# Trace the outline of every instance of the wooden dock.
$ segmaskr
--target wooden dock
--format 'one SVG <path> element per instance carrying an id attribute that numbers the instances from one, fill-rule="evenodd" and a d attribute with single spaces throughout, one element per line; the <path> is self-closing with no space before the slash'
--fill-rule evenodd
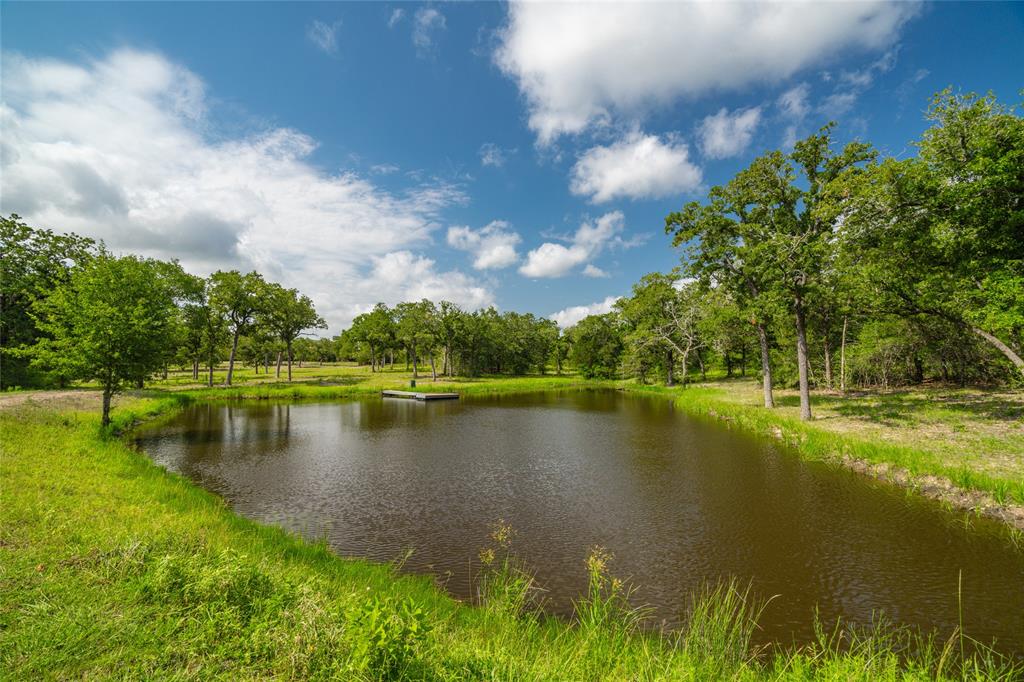
<path id="1" fill-rule="evenodd" d="M 454 393 L 433 393 L 415 392 L 395 390 L 382 390 L 381 395 L 385 397 L 409 399 L 413 399 L 421 401 L 434 400 L 441 400 L 458 399 L 460 394 Z"/>

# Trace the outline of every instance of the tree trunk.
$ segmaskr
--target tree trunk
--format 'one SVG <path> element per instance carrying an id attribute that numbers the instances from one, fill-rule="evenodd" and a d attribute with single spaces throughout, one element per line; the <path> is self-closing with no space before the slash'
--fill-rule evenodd
<path id="1" fill-rule="evenodd" d="M 976 334 L 980 336 L 1003 353 L 1022 375 L 1024 378 L 1024 360 L 1012 349 L 998 338 L 988 332 L 977 327 L 972 327 L 972 331 Z"/>
<path id="2" fill-rule="evenodd" d="M 112 389 L 109 385 L 104 387 L 102 402 L 102 412 L 101 425 L 105 428 L 109 426 L 110 422 L 110 412 Z"/>
<path id="3" fill-rule="evenodd" d="M 169 372 L 167 363 L 165 364 L 163 368 L 163 379 L 165 382 L 168 378 L 168 372 Z"/>
<path id="4" fill-rule="evenodd" d="M 208 387 L 212 387 L 214 384 L 214 366 L 215 362 L 213 357 L 211 356 L 209 360 L 208 369 Z"/>
<path id="5" fill-rule="evenodd" d="M 233 336 L 233 341 L 231 351 L 229 357 L 229 366 L 225 383 L 230 386 L 232 382 L 233 372 L 233 368 L 236 355 L 239 338 L 239 332 L 236 330 Z"/>
<path id="6" fill-rule="evenodd" d="M 802 420 L 808 420 L 812 418 L 809 393 L 808 368 L 808 353 L 805 324 L 805 313 L 801 296 L 796 296 L 794 303 L 794 308 L 797 338 L 797 353 L 799 380 L 800 406 L 800 416 Z"/>
<path id="7" fill-rule="evenodd" d="M 265 375 L 269 375 L 269 351 L 264 351 L 264 371 Z"/>
<path id="8" fill-rule="evenodd" d="M 730 354 L 727 352 L 723 354 L 723 359 L 725 363 L 727 372 L 727 378 L 732 378 L 732 364 Z"/>
<path id="9" fill-rule="evenodd" d="M 703 361 L 703 354 L 701 350 L 697 350 L 697 355 L 702 381 L 706 382 L 707 379 L 706 374 L 706 369 L 705 365 Z"/>
<path id="10" fill-rule="evenodd" d="M 429 356 L 430 360 L 430 364 L 432 377 L 432 381 L 436 381 L 437 377 L 434 354 L 432 351 Z"/>
<path id="11" fill-rule="evenodd" d="M 417 359 L 415 345 L 410 347 L 411 351 L 411 356 L 413 379 L 414 380 L 418 379 Z M 408 363 L 408 357 L 407 360 Z"/>
<path id="12" fill-rule="evenodd" d="M 199 359 L 193 359 L 192 368 L 192 375 L 193 381 L 198 381 L 199 371 Z"/>
<path id="13" fill-rule="evenodd" d="M 757 321 L 756 326 L 758 334 L 760 348 L 763 379 L 763 389 L 764 403 L 766 408 L 774 408 L 773 390 L 771 364 L 770 353 L 766 328 L 763 323 Z"/>
<path id="14" fill-rule="evenodd" d="M 833 386 L 833 380 L 832 365 L 831 350 L 827 334 L 824 339 L 823 347 L 824 353 L 824 376 L 825 384 L 828 390 L 831 390 Z"/>
<path id="15" fill-rule="evenodd" d="M 666 386 L 671 387 L 675 385 L 674 372 L 673 373 L 674 358 L 672 350 L 670 348 L 666 353 Z"/>
<path id="16" fill-rule="evenodd" d="M 848 317 L 844 315 L 843 323 L 841 343 L 840 372 L 840 391 L 845 394 L 846 391 L 846 356 L 845 352 L 848 323 Z"/>
<path id="17" fill-rule="evenodd" d="M 288 340 L 287 345 L 287 372 L 288 382 L 292 382 L 292 363 L 293 359 L 292 346 L 292 342 Z"/>
<path id="18" fill-rule="evenodd" d="M 741 377 L 745 377 L 746 361 L 746 350 L 745 345 L 741 349 L 740 358 L 741 366 L 740 364 L 741 370 L 741 374 L 740 372 Z"/>

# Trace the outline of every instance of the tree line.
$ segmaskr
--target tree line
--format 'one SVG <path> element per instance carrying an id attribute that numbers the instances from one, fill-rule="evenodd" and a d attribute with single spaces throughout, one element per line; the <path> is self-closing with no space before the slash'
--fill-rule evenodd
<path id="1" fill-rule="evenodd" d="M 190 368 L 195 381 L 204 373 L 208 385 L 214 385 L 214 370 L 225 358 L 228 363 L 224 383 L 231 385 L 237 360 L 248 360 L 269 374 L 271 357 L 275 357 L 278 378 L 284 361 L 291 381 L 294 344 L 305 331 L 326 327 L 307 296 L 264 279 L 258 272 L 218 271 L 206 278 L 187 273 L 179 264 L 130 255 L 117 257 L 90 239 L 73 234 L 63 235 L 26 225 L 16 214 L 0 220 L 0 245 L 3 249 L 0 309 L 0 377 L 3 387 L 64 385 L 77 380 L 98 381 L 103 391 L 103 425 L 109 424 L 110 397 L 127 386 L 142 387 L 146 380 L 173 365 Z"/>
<path id="2" fill-rule="evenodd" d="M 757 158 L 727 182 L 665 217 L 665 232 L 682 252 L 681 264 L 673 272 L 646 274 L 608 314 L 591 316 L 562 331 L 551 319 L 491 308 L 468 312 L 445 300 L 376 305 L 335 338 L 302 338 L 305 332 L 326 327 L 309 298 L 265 279 L 257 272 L 218 271 L 206 279 L 188 274 L 177 264 L 130 256 L 115 257 L 89 239 L 26 226 L 16 214 L 0 220 L 0 245 L 3 251 L 0 293 L 0 386 L 50 385 L 85 379 L 99 381 L 104 391 L 104 424 L 108 423 L 110 396 L 126 385 L 139 385 L 170 366 L 181 366 L 213 386 L 215 369 L 226 359 L 228 385 L 239 360 L 280 378 L 283 361 L 290 381 L 292 362 L 350 360 L 366 364 L 375 373 L 404 362 L 416 378 L 429 367 L 430 377 L 561 372 L 567 365 L 587 377 L 626 377 L 672 385 L 694 374 L 760 375 L 765 407 L 774 407 L 774 390 L 779 385 L 799 387 L 802 417 L 811 418 L 810 387 L 845 391 L 852 386 L 892 387 L 934 379 L 964 383 L 1024 382 L 1024 120 L 992 96 L 960 95 L 947 90 L 935 96 L 926 116 L 931 123 L 908 158 L 884 157 L 866 142 L 854 141 L 838 149 L 831 124 L 797 142 L 791 152 L 772 151 Z"/>
<path id="3" fill-rule="evenodd" d="M 704 201 L 691 201 L 665 218 L 665 231 L 684 252 L 680 267 L 671 274 L 649 274 L 606 316 L 581 322 L 592 349 L 583 361 L 605 375 L 623 368 L 642 380 L 656 371 L 671 385 L 677 368 L 706 370 L 709 355 L 715 357 L 729 374 L 753 360 L 762 378 L 765 407 L 774 407 L 773 387 L 780 381 L 798 386 L 802 418 L 811 418 L 810 385 L 845 390 L 849 384 L 891 386 L 921 382 L 930 377 L 961 382 L 1024 381 L 1024 120 L 992 96 L 958 95 L 948 90 L 934 96 L 926 116 L 932 124 L 915 144 L 917 154 L 908 158 L 883 157 L 868 144 L 856 141 L 837 149 L 832 138 L 834 123 L 796 143 L 791 153 L 773 151 L 759 157 L 724 185 L 712 187 Z"/>

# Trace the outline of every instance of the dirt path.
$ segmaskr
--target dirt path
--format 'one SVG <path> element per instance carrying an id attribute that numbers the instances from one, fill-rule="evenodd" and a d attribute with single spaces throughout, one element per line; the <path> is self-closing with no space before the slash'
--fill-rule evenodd
<path id="1" fill-rule="evenodd" d="M 7 409 L 27 404 L 45 404 L 49 406 L 73 409 L 86 409 L 99 408 L 101 401 L 101 394 L 98 390 L 82 389 L 61 390 L 20 391 L 7 393 L 0 393 L 0 410 Z"/>

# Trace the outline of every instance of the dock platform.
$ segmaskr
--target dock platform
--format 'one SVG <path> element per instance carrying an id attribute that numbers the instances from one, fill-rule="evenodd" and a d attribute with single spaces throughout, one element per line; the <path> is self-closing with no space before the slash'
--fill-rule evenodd
<path id="1" fill-rule="evenodd" d="M 454 393 L 435 393 L 415 392 L 395 390 L 382 390 L 381 395 L 385 397 L 409 399 L 413 399 L 421 401 L 434 400 L 443 400 L 458 399 L 460 394 Z"/>

